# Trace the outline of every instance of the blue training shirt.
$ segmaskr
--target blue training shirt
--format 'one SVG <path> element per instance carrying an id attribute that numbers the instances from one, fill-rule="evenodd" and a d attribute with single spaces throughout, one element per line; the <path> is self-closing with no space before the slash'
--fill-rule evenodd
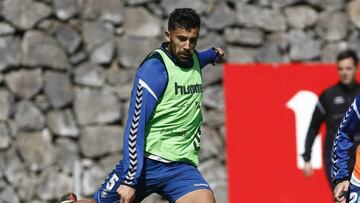
<path id="1" fill-rule="evenodd" d="M 333 145 L 332 152 L 332 162 L 331 173 L 332 181 L 335 183 L 350 179 L 350 175 L 348 171 L 349 150 L 352 146 L 354 142 L 354 136 L 358 131 L 360 127 L 360 115 L 359 111 L 360 107 L 360 95 L 357 95 L 354 101 L 346 113 L 344 117 L 336 134 Z"/>

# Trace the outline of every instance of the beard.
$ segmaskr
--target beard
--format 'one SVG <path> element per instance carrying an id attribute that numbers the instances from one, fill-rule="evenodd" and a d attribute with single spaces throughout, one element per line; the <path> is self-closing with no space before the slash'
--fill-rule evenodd
<path id="1" fill-rule="evenodd" d="M 192 59 L 192 54 L 191 52 L 181 51 L 176 52 L 176 47 L 170 41 L 167 47 L 168 50 L 176 60 L 178 62 L 182 64 L 186 64 L 190 62 Z"/>

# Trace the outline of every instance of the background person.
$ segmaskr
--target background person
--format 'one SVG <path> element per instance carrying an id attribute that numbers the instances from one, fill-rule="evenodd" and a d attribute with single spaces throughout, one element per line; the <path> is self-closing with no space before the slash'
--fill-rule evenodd
<path id="1" fill-rule="evenodd" d="M 323 158 L 327 177 L 330 185 L 333 189 L 333 185 L 331 181 L 331 151 L 334 138 L 336 131 L 340 124 L 342 118 L 356 96 L 356 95 L 360 93 L 360 86 L 355 79 L 355 76 L 357 72 L 358 58 L 355 52 L 351 50 L 344 50 L 337 55 L 337 70 L 339 78 L 339 82 L 335 85 L 330 87 L 322 92 L 317 103 L 314 111 L 312 117 L 306 137 L 305 146 L 305 151 L 302 155 L 305 162 L 303 171 L 305 176 L 310 176 L 314 173 L 310 163 L 311 157 L 311 151 L 315 138 L 319 131 L 321 124 L 325 121 L 326 127 L 326 131 L 325 142 L 323 150 Z M 351 160 L 350 158 L 349 169 L 352 170 L 354 163 L 353 159 L 355 151 L 354 148 L 350 151 Z M 360 138 L 355 138 L 356 142 Z"/>

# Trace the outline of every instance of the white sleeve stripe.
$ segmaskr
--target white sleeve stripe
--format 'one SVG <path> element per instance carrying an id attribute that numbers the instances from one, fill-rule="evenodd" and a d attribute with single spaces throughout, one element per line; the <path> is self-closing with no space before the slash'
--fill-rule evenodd
<path id="1" fill-rule="evenodd" d="M 321 112 L 322 114 L 326 114 L 326 112 L 324 108 L 323 107 L 320 102 L 317 102 L 317 106 Z"/>
<path id="2" fill-rule="evenodd" d="M 154 92 L 153 91 L 143 80 L 139 79 L 139 84 L 144 87 L 147 91 L 149 91 L 152 96 L 158 101 L 158 99 Z"/>
<path id="3" fill-rule="evenodd" d="M 353 107 L 357 115 L 358 119 L 360 119 L 360 115 L 356 104 L 356 100 L 355 98 L 353 105 Z"/>

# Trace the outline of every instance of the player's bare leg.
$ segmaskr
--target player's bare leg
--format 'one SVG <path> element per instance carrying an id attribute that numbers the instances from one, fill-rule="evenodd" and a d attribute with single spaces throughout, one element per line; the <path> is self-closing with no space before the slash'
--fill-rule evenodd
<path id="1" fill-rule="evenodd" d="M 200 189 L 191 192 L 179 198 L 176 202 L 177 203 L 215 203 L 214 193 L 213 195 L 212 191 L 205 189 Z"/>
<path id="2" fill-rule="evenodd" d="M 93 200 L 79 200 L 75 202 L 73 203 L 97 203 Z"/>

